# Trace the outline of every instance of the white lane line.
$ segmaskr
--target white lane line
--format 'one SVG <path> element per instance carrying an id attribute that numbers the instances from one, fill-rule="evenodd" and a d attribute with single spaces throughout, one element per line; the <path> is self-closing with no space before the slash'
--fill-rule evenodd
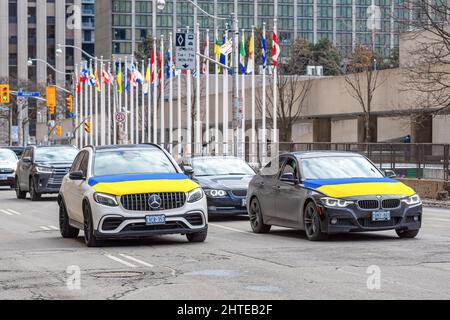
<path id="1" fill-rule="evenodd" d="M 123 254 L 118 254 L 121 256 L 127 259 L 143 265 L 151 268 L 154 267 L 153 265 L 146 262 L 130 256 Z"/>
<path id="2" fill-rule="evenodd" d="M 222 225 L 209 223 L 209 225 L 219 228 L 240 233 L 255 235 L 258 235 L 252 232 L 241 230 L 229 227 L 224 226 Z"/>
<path id="3" fill-rule="evenodd" d="M 125 265 L 129 267 L 136 268 L 136 265 L 130 263 L 114 256 L 107 254 L 105 254 L 105 258 L 106 257 L 110 259 Z"/>
<path id="4" fill-rule="evenodd" d="M 51 229 L 46 226 L 41 226 L 40 228 L 46 231 L 50 231 Z"/>
<path id="5" fill-rule="evenodd" d="M 450 219 L 444 219 L 436 218 L 432 218 L 429 217 L 424 219 L 425 221 L 425 222 L 429 220 L 437 221 L 450 222 Z"/>
<path id="6" fill-rule="evenodd" d="M 2 212 L 8 215 L 12 216 L 13 214 L 3 209 L 0 209 L 0 212 Z"/>
<path id="7" fill-rule="evenodd" d="M 48 225 L 48 229 L 49 228 L 53 230 L 58 230 L 60 229 L 52 225 Z"/>
<path id="8" fill-rule="evenodd" d="M 7 210 L 13 214 L 17 215 L 21 215 L 21 213 L 16 211 L 12 209 L 5 209 Z"/>

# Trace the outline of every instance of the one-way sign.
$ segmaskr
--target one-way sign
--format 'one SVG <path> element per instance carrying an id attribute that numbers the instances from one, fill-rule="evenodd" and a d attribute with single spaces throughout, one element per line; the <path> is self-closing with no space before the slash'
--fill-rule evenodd
<path id="1" fill-rule="evenodd" d="M 196 58 L 195 47 L 196 40 L 194 34 L 186 33 L 176 33 L 176 68 L 179 69 L 184 70 L 188 69 L 193 70 L 195 69 Z"/>

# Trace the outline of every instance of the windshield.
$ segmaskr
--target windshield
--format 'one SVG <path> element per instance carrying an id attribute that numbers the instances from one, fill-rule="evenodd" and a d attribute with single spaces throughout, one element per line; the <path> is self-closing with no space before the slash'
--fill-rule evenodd
<path id="1" fill-rule="evenodd" d="M 252 168 L 244 161 L 240 159 L 232 158 L 206 158 L 204 159 L 197 159 L 193 160 L 193 167 L 195 176 L 201 176 L 224 175 L 253 175 L 255 174 Z"/>
<path id="2" fill-rule="evenodd" d="M 152 149 L 131 149 L 115 150 L 98 152 L 95 157 L 94 170 L 94 176 L 116 175 L 137 174 L 173 173 L 177 173 L 177 170 L 167 156 L 161 151 L 157 149 Z"/>
<path id="3" fill-rule="evenodd" d="M 352 156 L 347 157 L 339 156 L 335 157 L 326 157 L 305 159 L 301 160 L 302 174 L 304 179 L 333 179 L 356 178 L 380 178 L 384 176 L 364 157 Z"/>
<path id="4" fill-rule="evenodd" d="M 60 162 L 72 162 L 78 153 L 78 149 L 71 147 L 58 147 L 54 148 L 37 148 L 35 151 L 34 162 L 49 162 L 53 163 Z"/>
<path id="5" fill-rule="evenodd" d="M 13 162 L 17 161 L 17 157 L 13 151 L 5 149 L 1 150 L 0 151 L 0 162 Z"/>

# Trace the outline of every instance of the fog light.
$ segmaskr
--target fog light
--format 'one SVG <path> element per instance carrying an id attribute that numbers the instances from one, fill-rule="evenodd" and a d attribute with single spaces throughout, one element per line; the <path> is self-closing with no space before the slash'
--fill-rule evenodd
<path id="1" fill-rule="evenodd" d="M 414 221 L 417 222 L 419 221 L 419 216 L 414 216 Z"/>
<path id="2" fill-rule="evenodd" d="M 337 218 L 332 218 L 331 221 L 332 226 L 333 225 L 337 224 L 338 220 Z"/>

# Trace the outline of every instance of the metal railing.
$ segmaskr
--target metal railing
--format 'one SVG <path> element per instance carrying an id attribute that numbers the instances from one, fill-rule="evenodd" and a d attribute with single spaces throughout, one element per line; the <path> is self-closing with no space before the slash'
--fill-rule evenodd
<path id="1" fill-rule="evenodd" d="M 422 143 L 418 144 L 408 143 L 280 143 L 280 152 L 289 152 L 318 150 L 355 152 L 366 156 L 382 170 L 394 170 L 399 177 L 424 178 L 444 180 L 449 181 L 449 170 L 450 148 L 450 144 L 440 144 Z"/>

